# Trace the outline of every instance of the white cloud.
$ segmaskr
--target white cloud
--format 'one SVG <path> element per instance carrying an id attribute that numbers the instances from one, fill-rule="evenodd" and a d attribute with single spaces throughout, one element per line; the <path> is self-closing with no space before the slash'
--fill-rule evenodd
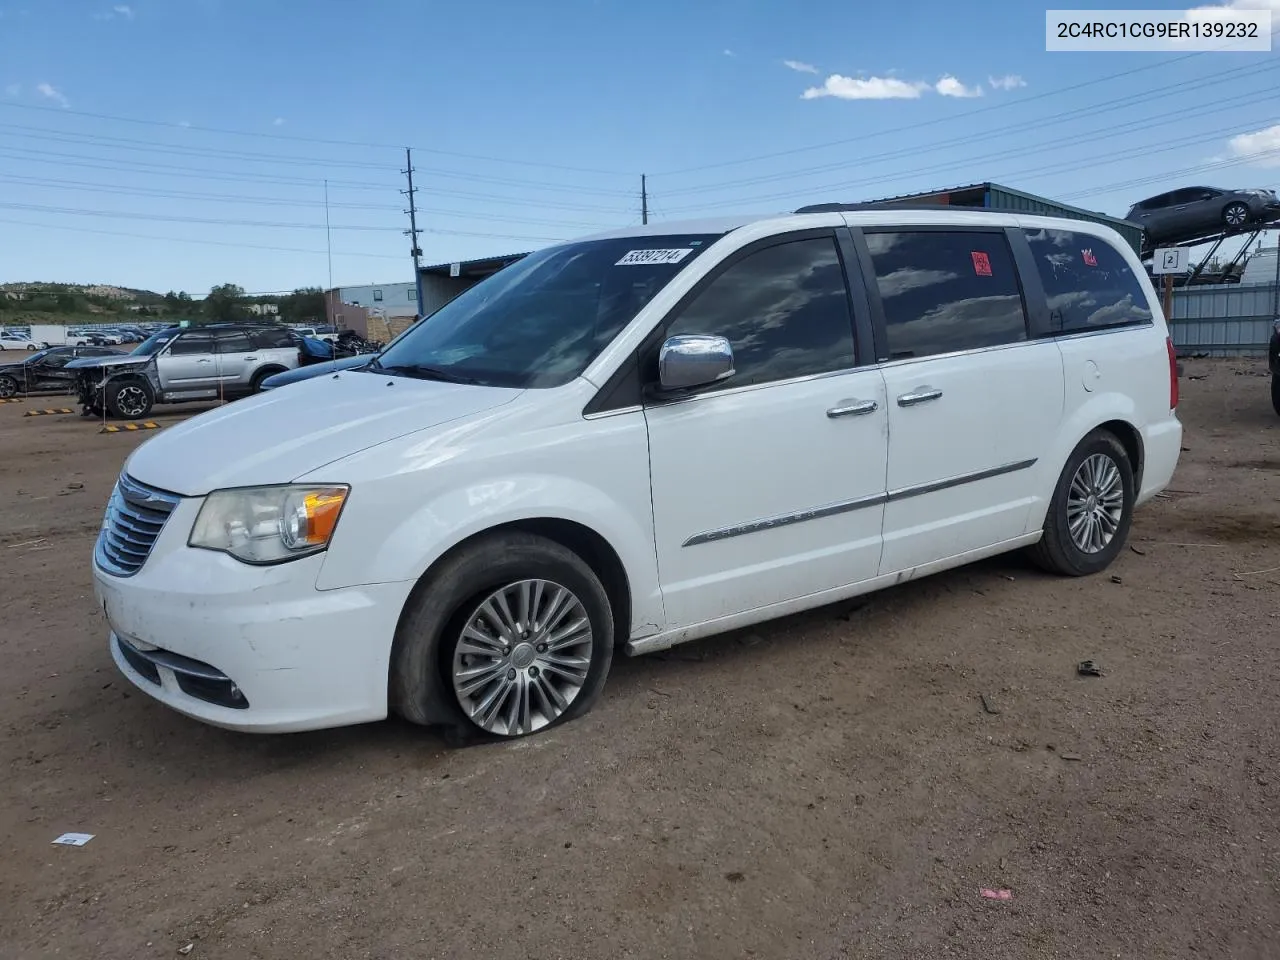
<path id="1" fill-rule="evenodd" d="M 805 62 L 787 59 L 782 61 L 784 65 L 793 71 L 810 74 L 816 74 L 819 72 L 816 66 Z"/>
<path id="2" fill-rule="evenodd" d="M 22 90 L 21 85 L 16 83 L 10 83 L 4 89 L 5 98 L 14 99 L 20 97 Z"/>
<path id="3" fill-rule="evenodd" d="M 114 13 L 127 19 L 132 19 L 136 16 L 133 10 L 129 5 L 117 5 L 112 8 Z"/>
<path id="4" fill-rule="evenodd" d="M 276 117 L 272 123 L 273 126 L 278 127 L 285 125 L 286 121 L 283 117 Z"/>
<path id="5" fill-rule="evenodd" d="M 1019 75 L 1008 74 L 1002 77 L 989 77 L 988 82 L 991 89 L 1010 90 L 1027 86 L 1026 81 Z"/>
<path id="6" fill-rule="evenodd" d="M 191 125 L 190 121 L 186 120 L 182 120 L 178 122 L 178 126 L 185 128 L 189 128 Z"/>
<path id="7" fill-rule="evenodd" d="M 1193 20 L 1200 17 L 1211 19 L 1222 16 L 1234 11 L 1259 10 L 1270 10 L 1274 13 L 1280 14 L 1280 0 L 1228 0 L 1228 3 L 1207 5 L 1191 9 L 1188 18 Z M 1273 28 L 1277 25 L 1273 22 Z"/>
<path id="8" fill-rule="evenodd" d="M 1270 127 L 1233 137 L 1227 142 L 1234 157 L 1250 159 L 1259 166 L 1272 167 L 1280 167 L 1280 123 Z"/>
<path id="9" fill-rule="evenodd" d="M 955 77 L 951 75 L 944 75 L 935 85 L 936 91 L 943 96 L 961 98 L 971 98 L 983 96 L 983 90 L 981 86 L 968 87 Z"/>
<path id="10" fill-rule="evenodd" d="M 836 74 L 828 76 L 821 87 L 812 87 L 804 91 L 802 98 L 808 100 L 827 97 L 852 100 L 913 99 L 919 98 L 923 91 L 930 89 L 929 85 L 921 82 L 909 82 L 894 78 L 881 77 L 854 78 Z"/>
<path id="11" fill-rule="evenodd" d="M 46 82 L 42 82 L 37 85 L 36 89 L 39 94 L 46 99 L 53 101 L 63 108 L 68 108 L 70 105 L 68 100 L 64 94 L 52 85 Z"/>
<path id="12" fill-rule="evenodd" d="M 724 56 L 732 58 L 736 58 L 737 54 L 733 49 L 725 48 L 722 52 Z"/>

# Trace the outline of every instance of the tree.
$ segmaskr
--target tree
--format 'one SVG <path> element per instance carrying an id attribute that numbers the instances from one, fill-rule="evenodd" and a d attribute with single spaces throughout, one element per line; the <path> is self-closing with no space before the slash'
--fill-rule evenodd
<path id="1" fill-rule="evenodd" d="M 298 288 L 291 294 L 280 299 L 280 314 L 282 321 L 294 323 L 321 323 L 326 315 L 326 310 L 323 290 L 317 287 Z"/>
<path id="2" fill-rule="evenodd" d="M 68 293 L 60 293 L 56 295 L 55 301 L 57 310 L 63 313 L 72 313 L 76 311 L 77 307 L 76 297 Z"/>
<path id="3" fill-rule="evenodd" d="M 212 288 L 204 303 L 205 320 L 209 322 L 229 322 L 241 319 L 247 314 L 243 300 L 245 293 L 243 288 L 234 284 L 223 284 Z"/>

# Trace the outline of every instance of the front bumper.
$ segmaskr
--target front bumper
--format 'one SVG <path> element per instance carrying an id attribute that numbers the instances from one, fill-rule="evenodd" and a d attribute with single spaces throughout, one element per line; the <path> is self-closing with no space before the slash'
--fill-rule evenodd
<path id="1" fill-rule="evenodd" d="M 186 498 L 175 508 L 142 568 L 132 577 L 116 577 L 94 567 L 95 593 L 111 627 L 110 651 L 120 671 L 142 691 L 185 715 L 223 728 L 251 732 L 291 732 L 379 720 L 386 716 L 388 670 L 394 631 L 413 582 L 371 585 L 321 591 L 314 586 L 324 555 L 270 567 L 252 567 L 217 552 L 188 548 L 185 542 L 200 501 Z"/>

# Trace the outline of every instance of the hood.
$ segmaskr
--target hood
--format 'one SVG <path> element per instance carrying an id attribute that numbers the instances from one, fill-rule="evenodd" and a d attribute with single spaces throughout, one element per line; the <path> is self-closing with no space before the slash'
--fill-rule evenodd
<path id="1" fill-rule="evenodd" d="M 149 356 L 135 356 L 131 354 L 119 354 L 111 356 L 90 357 L 74 359 L 66 364 L 64 369 L 81 369 L 135 365 L 144 365 L 153 358 Z"/>
<path id="2" fill-rule="evenodd" d="M 351 373 L 307 380 L 287 390 L 274 390 L 223 406 L 167 429 L 144 443 L 128 460 L 125 471 L 141 482 L 185 496 L 199 496 L 217 488 L 285 483 L 330 463 L 381 443 L 476 414 L 510 402 L 523 390 L 455 384 L 362 373 Z"/>

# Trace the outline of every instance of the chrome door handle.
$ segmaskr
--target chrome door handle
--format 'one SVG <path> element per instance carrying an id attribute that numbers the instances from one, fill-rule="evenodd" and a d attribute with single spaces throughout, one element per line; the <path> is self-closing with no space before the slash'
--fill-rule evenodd
<path id="1" fill-rule="evenodd" d="M 195 361 L 198 363 L 209 363 L 213 361 L 209 358 L 199 358 Z"/>
<path id="2" fill-rule="evenodd" d="M 845 400 L 839 402 L 836 406 L 827 410 L 827 417 L 832 419 L 850 416 L 859 416 L 871 414 L 878 409 L 878 403 L 873 400 Z"/>
<path id="3" fill-rule="evenodd" d="M 254 356 L 247 356 L 242 358 L 246 362 L 255 362 L 258 358 Z"/>
<path id="4" fill-rule="evenodd" d="M 897 401 L 899 406 L 906 407 L 932 401 L 942 397 L 942 391 L 928 386 L 916 387 L 913 391 L 898 396 Z"/>

